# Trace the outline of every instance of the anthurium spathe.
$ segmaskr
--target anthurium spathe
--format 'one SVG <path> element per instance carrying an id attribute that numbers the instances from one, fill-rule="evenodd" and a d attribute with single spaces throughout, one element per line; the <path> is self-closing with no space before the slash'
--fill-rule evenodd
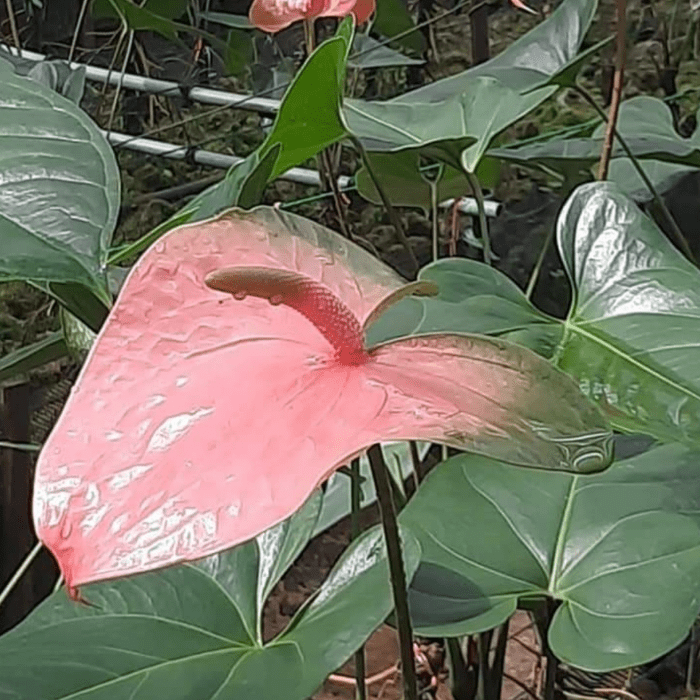
<path id="1" fill-rule="evenodd" d="M 265 207 L 250 212 L 232 211 L 212 221 L 176 228 L 151 247 L 132 270 L 111 313 L 96 340 L 64 411 L 40 455 L 36 475 L 34 517 L 39 536 L 58 559 L 70 592 L 82 584 L 203 557 L 249 539 L 292 514 L 331 472 L 377 441 L 404 439 L 431 440 L 526 465 L 583 471 L 601 469 L 609 462 L 609 434 L 603 419 L 568 377 L 526 349 L 480 336 L 431 334 L 365 348 L 364 332 L 369 321 L 404 293 L 431 293 L 431 282 L 405 286 L 401 278 L 366 251 L 312 222 Z"/>
<path id="2" fill-rule="evenodd" d="M 302 20 L 306 21 L 313 20 L 319 17 L 344 17 L 350 14 L 354 14 L 357 25 L 365 22 L 375 10 L 375 0 L 254 0 L 249 13 L 249 18 L 252 24 L 261 30 L 272 33 L 278 32 L 296 22 Z"/>

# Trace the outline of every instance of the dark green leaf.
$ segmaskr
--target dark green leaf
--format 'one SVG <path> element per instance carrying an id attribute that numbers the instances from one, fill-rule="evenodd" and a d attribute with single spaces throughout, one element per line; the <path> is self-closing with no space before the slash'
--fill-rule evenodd
<path id="1" fill-rule="evenodd" d="M 654 659 L 683 640 L 700 608 L 700 528 L 689 518 L 680 513 L 681 507 L 699 509 L 697 468 L 700 453 L 690 453 L 678 446 L 665 446 L 618 463 L 600 475 L 582 476 L 515 469 L 488 459 L 464 455 L 450 459 L 431 473 L 399 518 L 404 527 L 414 532 L 421 543 L 422 565 L 411 588 L 411 603 L 418 632 L 429 636 L 453 636 L 483 631 L 507 619 L 519 602 L 546 596 L 562 602 L 550 627 L 549 640 L 555 654 L 571 664 L 598 672 L 635 665 Z M 687 501 L 681 505 L 674 497 L 674 488 L 684 493 Z M 673 488 L 665 485 L 677 478 L 682 482 Z"/>
<path id="2" fill-rule="evenodd" d="M 372 29 L 387 38 L 391 38 L 408 31 L 408 33 L 395 40 L 395 45 L 405 48 L 418 55 L 422 55 L 427 47 L 424 37 L 419 30 L 409 31 L 416 25 L 407 9 L 406 4 L 400 0 L 377 0 L 377 7 L 372 25 Z"/>

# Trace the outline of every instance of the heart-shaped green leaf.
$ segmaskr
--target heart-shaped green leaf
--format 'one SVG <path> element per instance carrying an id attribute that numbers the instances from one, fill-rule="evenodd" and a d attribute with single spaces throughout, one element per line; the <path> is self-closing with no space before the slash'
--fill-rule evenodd
<path id="1" fill-rule="evenodd" d="M 643 432 L 665 441 L 679 441 L 700 448 L 700 346 L 697 341 L 700 324 L 700 272 L 671 245 L 661 231 L 613 183 L 593 183 L 578 188 L 560 214 L 557 233 L 560 252 L 574 289 L 574 301 L 565 322 L 545 316 L 532 307 L 515 285 L 500 273 L 475 262 L 459 260 L 440 261 L 422 270 L 420 277 L 437 281 L 442 291 L 436 299 L 405 299 L 376 321 L 370 332 L 373 340 L 432 331 L 480 332 L 504 336 L 522 343 L 551 358 L 557 366 L 577 378 L 582 391 L 599 404 L 615 427 L 625 432 Z"/>
<path id="2" fill-rule="evenodd" d="M 106 253 L 117 218 L 120 193 L 120 178 L 113 151 L 96 125 L 75 104 L 36 81 L 16 75 L 8 62 L 0 59 L 0 78 L 4 86 L 0 98 L 0 228 L 0 280 L 20 279 L 47 282 L 76 283 L 88 289 L 105 304 L 110 304 L 104 276 Z"/>
<path id="3" fill-rule="evenodd" d="M 415 533 L 421 543 L 422 562 L 411 588 L 412 613 L 418 632 L 431 636 L 454 636 L 486 630 L 508 618 L 520 601 L 548 596 L 561 603 L 550 626 L 549 640 L 554 653 L 565 661 L 590 670 L 602 671 L 639 664 L 653 659 L 680 642 L 690 629 L 700 606 L 700 529 L 692 519 L 679 513 L 681 506 L 666 483 L 675 480 L 686 497 L 681 507 L 697 511 L 700 506 L 698 479 L 699 452 L 690 452 L 677 445 L 657 448 L 613 465 L 608 471 L 591 477 L 518 470 L 485 458 L 463 455 L 448 460 L 431 473 L 400 516 L 401 524 Z"/>
<path id="4" fill-rule="evenodd" d="M 393 608 L 383 537 L 378 527 L 368 532 L 347 550 L 313 599 L 299 611 L 286 630 L 264 646 L 257 638 L 261 609 L 260 600 L 304 545 L 318 501 L 268 535 L 195 565 L 174 567 L 158 572 L 87 587 L 84 594 L 94 607 L 75 604 L 60 590 L 39 606 L 26 620 L 0 640 L 0 698 L 18 700 L 59 700 L 75 694 L 87 700 L 126 698 L 130 700 L 219 700 L 248 700 L 253 697 L 275 700 L 301 700 L 312 694 L 328 674 L 341 665 L 382 622 Z M 411 578 L 421 554 L 411 533 L 402 533 L 407 577 Z"/>

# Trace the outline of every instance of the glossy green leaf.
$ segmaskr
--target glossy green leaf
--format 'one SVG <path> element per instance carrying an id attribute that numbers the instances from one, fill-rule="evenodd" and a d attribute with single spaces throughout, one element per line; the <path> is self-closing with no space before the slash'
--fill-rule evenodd
<path id="1" fill-rule="evenodd" d="M 312 694 L 328 674 L 341 665 L 387 616 L 393 607 L 382 533 L 375 527 L 347 550 L 313 599 L 298 613 L 286 631 L 264 646 L 255 642 L 239 599 L 249 597 L 254 568 L 234 551 L 218 555 L 222 563 L 211 575 L 196 566 L 187 565 L 86 587 L 84 593 L 94 607 L 70 602 L 61 590 L 42 603 L 25 621 L 0 639 L 0 699 L 5 700 L 59 700 L 75 694 L 87 700 L 219 700 L 249 700 L 252 696 L 272 700 L 302 700 Z M 404 533 L 404 552 L 409 580 L 421 556 L 417 544 L 409 533 Z M 294 550 L 285 539 L 285 557 Z"/>
<path id="2" fill-rule="evenodd" d="M 62 332 L 58 331 L 50 334 L 41 340 L 8 353 L 0 359 L 0 382 L 17 377 L 27 372 L 64 357 L 68 354 L 68 349 Z"/>
<path id="3" fill-rule="evenodd" d="M 507 619 L 521 601 L 547 596 L 561 602 L 550 627 L 549 642 L 557 657 L 588 670 L 603 671 L 640 664 L 658 657 L 684 639 L 700 608 L 700 527 L 680 512 L 681 508 L 667 482 L 680 480 L 676 487 L 687 495 L 683 507 L 697 511 L 700 504 L 699 478 L 700 454 L 677 446 L 664 446 L 618 463 L 605 472 L 592 476 L 573 476 L 561 473 L 519 470 L 485 458 L 463 455 L 448 460 L 431 473 L 400 516 L 401 524 L 419 537 L 423 560 L 411 590 L 411 604 L 417 632 L 430 636 L 453 636 L 485 630 Z"/>
<path id="4" fill-rule="evenodd" d="M 680 441 L 700 448 L 700 345 L 697 339 L 700 326 L 700 271 L 679 253 L 650 219 L 612 183 L 592 183 L 578 188 L 560 214 L 557 232 L 560 253 L 574 287 L 574 301 L 566 321 L 550 318 L 534 309 L 514 284 L 498 272 L 473 261 L 444 260 L 427 267 L 419 276 L 435 280 L 443 288 L 436 299 L 404 299 L 375 322 L 369 333 L 373 341 L 430 331 L 482 332 L 506 337 L 531 347 L 578 380 L 581 390 L 599 405 L 614 426 L 624 432 L 644 432 L 664 441 Z"/>
<path id="5" fill-rule="evenodd" d="M 580 187 L 569 200 L 560 214 L 557 230 L 558 243 L 565 266 L 575 289 L 575 300 L 566 323 L 563 343 L 556 356 L 558 366 L 577 378 L 583 391 L 601 406 L 616 426 L 622 430 L 646 432 L 664 441 L 680 441 L 700 447 L 700 344 L 697 339 L 700 326 L 700 271 L 676 250 L 652 221 L 611 183 L 596 183 Z"/>
<path id="6" fill-rule="evenodd" d="M 120 190 L 120 178 L 113 151 L 95 124 L 72 102 L 33 80 L 15 75 L 9 63 L 0 59 L 0 78 L 4 85 L 0 99 L 0 249 L 0 279 L 22 279 L 83 285 L 108 304 L 103 267 L 118 213 Z"/>

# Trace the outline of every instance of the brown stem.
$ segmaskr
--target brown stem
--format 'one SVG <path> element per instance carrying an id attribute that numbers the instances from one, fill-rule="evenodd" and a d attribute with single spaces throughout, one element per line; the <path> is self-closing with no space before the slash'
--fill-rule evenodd
<path id="1" fill-rule="evenodd" d="M 626 0 L 616 0 L 617 34 L 616 57 L 616 65 L 613 80 L 612 96 L 606 130 L 604 143 L 600 161 L 597 179 L 606 181 L 612 152 L 613 142 L 618 116 L 624 77 L 624 71 L 626 56 Z"/>

